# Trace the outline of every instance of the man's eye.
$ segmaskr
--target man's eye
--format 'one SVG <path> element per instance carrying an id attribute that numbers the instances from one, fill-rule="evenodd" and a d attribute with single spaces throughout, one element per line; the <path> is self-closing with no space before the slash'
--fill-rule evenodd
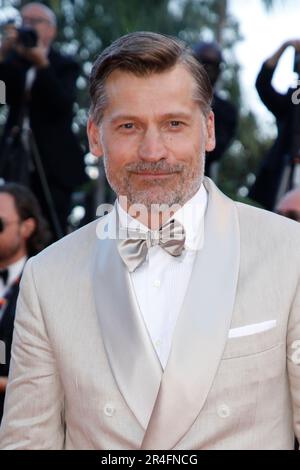
<path id="1" fill-rule="evenodd" d="M 174 121 L 170 121 L 170 127 L 175 128 L 179 127 L 182 123 L 180 121 L 172 120 Z"/>
<path id="2" fill-rule="evenodd" d="M 135 126 L 134 125 L 133 123 L 124 123 L 126 124 L 122 124 L 120 127 L 124 129 L 131 129 Z"/>

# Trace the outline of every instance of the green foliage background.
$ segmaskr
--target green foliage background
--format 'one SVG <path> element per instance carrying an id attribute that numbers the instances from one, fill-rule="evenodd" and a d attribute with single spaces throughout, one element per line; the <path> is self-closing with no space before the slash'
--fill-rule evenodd
<path id="1" fill-rule="evenodd" d="M 219 86 L 222 91 L 236 106 L 239 111 L 239 125 L 236 137 L 221 163 L 219 185 L 224 192 L 236 199 L 243 200 L 247 193 L 246 189 L 253 180 L 253 175 L 271 142 L 262 135 L 255 116 L 244 107 L 240 88 L 239 67 L 234 54 L 234 45 L 241 40 L 238 23 L 228 12 L 228 0 L 142 0 L 70 0 L 50 0 L 42 2 L 54 10 L 58 18 L 59 33 L 56 46 L 67 53 L 75 54 L 82 67 L 82 74 L 78 81 L 78 101 L 75 107 L 74 129 L 78 132 L 83 147 L 88 151 L 85 128 L 89 104 L 88 89 L 88 77 L 93 62 L 98 53 L 115 39 L 126 33 L 139 30 L 150 30 L 178 36 L 192 45 L 200 39 L 217 40 L 222 44 L 226 61 L 226 67 Z M 18 7 L 30 2 L 24 0 L 1 1 L 3 5 L 12 5 Z M 273 2 L 265 0 L 265 6 L 270 7 Z"/>

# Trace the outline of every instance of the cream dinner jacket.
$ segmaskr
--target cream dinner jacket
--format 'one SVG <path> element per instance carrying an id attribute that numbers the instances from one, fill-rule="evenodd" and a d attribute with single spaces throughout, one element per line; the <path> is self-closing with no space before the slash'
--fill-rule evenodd
<path id="1" fill-rule="evenodd" d="M 129 276 L 117 252 L 115 240 L 99 240 L 96 236 L 97 220 L 56 243 L 28 262 L 23 276 L 16 317 L 11 368 L 3 421 L 0 433 L 0 448 L 10 449 L 293 449 L 294 433 L 300 438 L 300 297 L 300 225 L 271 213 L 232 201 L 221 193 L 209 179 L 205 178 L 205 186 L 208 192 L 208 206 L 205 216 L 205 245 L 197 255 L 185 301 L 177 322 L 168 364 L 163 372 L 144 324 L 131 288 Z"/>

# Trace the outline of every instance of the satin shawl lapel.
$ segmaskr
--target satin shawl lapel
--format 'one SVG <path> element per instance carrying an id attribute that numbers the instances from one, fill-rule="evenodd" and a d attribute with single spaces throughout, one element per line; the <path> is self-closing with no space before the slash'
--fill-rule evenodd
<path id="1" fill-rule="evenodd" d="M 219 365 L 228 335 L 234 304 L 238 278 L 240 239 L 236 205 L 220 192 L 210 180 L 205 178 L 204 184 L 209 193 L 208 206 L 205 217 L 205 237 L 203 249 L 197 254 L 189 287 L 175 330 L 170 357 L 162 381 L 158 396 L 142 446 L 143 449 L 173 449 L 194 423 L 205 402 Z"/>
<path id="2" fill-rule="evenodd" d="M 117 384 L 125 400 L 142 427 L 146 429 L 156 400 L 161 380 L 162 370 L 159 360 L 154 350 L 134 295 L 129 274 L 122 262 L 114 239 L 98 240 L 93 277 L 93 285 L 97 311 L 101 327 L 101 332 L 108 359 Z M 100 220 L 102 224 L 108 223 L 110 228 L 116 224 L 115 208 L 107 217 L 107 219 Z"/>

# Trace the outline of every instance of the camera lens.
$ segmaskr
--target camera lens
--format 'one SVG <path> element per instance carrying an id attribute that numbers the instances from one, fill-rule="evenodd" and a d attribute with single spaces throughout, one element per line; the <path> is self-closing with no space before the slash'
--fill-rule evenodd
<path id="1" fill-rule="evenodd" d="M 18 33 L 18 40 L 19 44 L 20 44 L 26 48 L 32 48 L 37 46 L 37 43 L 38 39 L 36 31 L 31 28 L 24 26 L 22 27 L 17 29 Z"/>

